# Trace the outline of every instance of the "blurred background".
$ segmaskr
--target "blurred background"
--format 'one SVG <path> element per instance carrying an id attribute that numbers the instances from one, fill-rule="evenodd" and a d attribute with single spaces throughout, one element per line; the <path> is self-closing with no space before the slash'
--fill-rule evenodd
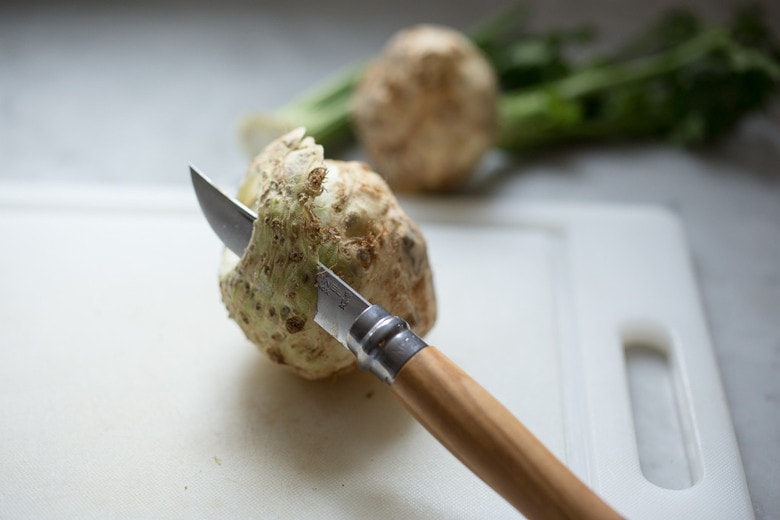
<path id="1" fill-rule="evenodd" d="M 34 179 L 178 183 L 186 183 L 186 163 L 191 161 L 215 175 L 240 176 L 248 160 L 237 138 L 237 122 L 248 112 L 273 109 L 335 73 L 374 54 L 396 30 L 426 20 L 465 30 L 508 3 L 499 1 L 459 2 L 457 6 L 445 1 L 357 2 L 341 0 L 323 5 L 313 2 L 241 2 L 233 0 L 215 6 L 208 2 L 145 2 L 128 4 L 116 2 L 4 2 L 0 10 L 0 111 L 0 153 L 4 159 L 0 176 L 28 180 Z M 558 0 L 530 3 L 532 28 L 573 27 L 586 23 L 599 28 L 599 39 L 594 49 L 608 49 L 631 36 L 661 12 L 673 6 L 690 5 L 706 19 L 725 21 L 732 8 L 728 2 L 701 0 L 682 3 L 670 1 L 640 2 L 607 0 L 586 2 Z M 767 2 L 766 13 L 770 20 L 780 20 L 780 10 L 775 2 Z"/>
<path id="2" fill-rule="evenodd" d="M 0 5 L 0 181 L 15 183 L 109 184 L 117 187 L 154 184 L 172 188 L 188 186 L 187 163 L 194 163 L 220 182 L 235 186 L 250 160 L 239 139 L 238 123 L 247 113 L 274 109 L 333 74 L 372 55 L 399 29 L 420 22 L 435 22 L 463 30 L 508 3 L 491 0 L 363 2 L 257 2 L 227 0 L 216 4 L 198 1 L 112 2 L 5 2 Z M 780 511 L 780 315 L 780 111 L 777 100 L 764 113 L 747 116 L 728 138 L 709 148 L 690 150 L 655 142 L 567 147 L 548 154 L 515 158 L 495 175 L 487 164 L 473 193 L 498 199 L 649 203 L 670 208 L 679 216 L 687 232 L 757 518 L 778 518 Z M 690 6 L 706 20 L 725 21 L 735 4 L 721 1 L 551 0 L 529 3 L 532 27 L 542 29 L 592 24 L 600 34 L 594 50 L 608 50 L 626 40 L 657 14 L 673 6 Z M 763 3 L 767 20 L 780 34 L 780 2 Z M 361 156 L 359 148 L 347 153 Z"/>

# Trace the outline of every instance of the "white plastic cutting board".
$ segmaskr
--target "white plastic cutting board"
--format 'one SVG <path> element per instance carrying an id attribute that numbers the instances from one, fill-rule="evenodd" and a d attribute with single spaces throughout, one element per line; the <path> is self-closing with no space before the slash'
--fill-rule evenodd
<path id="1" fill-rule="evenodd" d="M 79 187 L 37 189 L 7 183 L 0 185 L 0 448 L 0 518 L 447 518 L 478 519 L 519 518 L 518 514 L 460 464 L 405 413 L 382 384 L 363 373 L 321 382 L 305 382 L 263 359 L 227 317 L 215 283 L 220 246 L 186 190 Z M 664 212 L 648 208 L 550 205 L 495 206 L 481 201 L 407 199 L 405 203 L 427 235 L 439 299 L 439 322 L 428 338 L 492 392 L 593 488 L 629 518 L 752 518 L 752 508 L 682 235 L 676 221 Z"/>

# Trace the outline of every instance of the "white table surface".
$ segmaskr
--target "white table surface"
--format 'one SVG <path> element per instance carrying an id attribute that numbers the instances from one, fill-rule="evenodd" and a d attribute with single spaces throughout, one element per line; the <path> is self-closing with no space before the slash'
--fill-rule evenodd
<path id="1" fill-rule="evenodd" d="M 77 1 L 67 8 L 37 3 L 2 4 L 0 15 L 0 177 L 27 181 L 89 183 L 182 185 L 188 182 L 186 164 L 193 161 L 221 182 L 236 183 L 247 162 L 236 137 L 236 121 L 248 111 L 273 108 L 329 73 L 373 53 L 398 28 L 420 21 L 433 21 L 463 28 L 502 2 L 394 2 L 378 3 L 341 0 L 324 8 L 311 1 L 297 7 L 277 2 L 222 2 L 220 8 L 181 2 L 163 2 L 132 8 Z M 477 193 L 500 200 L 535 201 L 587 201 L 656 204 L 674 209 L 686 228 L 757 519 L 780 517 L 780 385 L 780 179 L 780 120 L 777 104 L 770 114 L 748 118 L 735 135 L 710 151 L 696 153 L 652 144 L 620 147 L 575 149 L 516 164 L 503 173 L 486 176 L 472 188 Z M 549 27 L 584 22 L 600 23 L 607 43 L 620 39 L 670 2 L 596 1 L 587 5 L 571 0 L 553 0 L 536 6 L 535 26 Z M 728 10 L 717 1 L 693 2 L 709 17 L 721 19 Z M 780 5 L 767 2 L 771 21 L 780 26 Z"/>

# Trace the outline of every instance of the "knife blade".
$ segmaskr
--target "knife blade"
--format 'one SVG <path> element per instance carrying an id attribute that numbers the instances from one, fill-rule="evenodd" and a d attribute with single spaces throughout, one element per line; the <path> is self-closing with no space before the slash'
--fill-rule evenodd
<path id="1" fill-rule="evenodd" d="M 318 294 L 315 322 L 355 354 L 359 368 L 370 372 L 389 384 L 392 392 L 409 412 L 452 453 L 527 518 L 615 519 L 622 517 L 572 473 L 515 417 L 489 393 L 436 348 L 427 344 L 410 330 L 406 322 L 378 305 L 372 304 L 325 266 L 319 263 L 316 279 Z M 191 178 L 200 206 L 210 225 L 226 246 L 240 257 L 250 241 L 256 213 L 221 191 L 194 167 L 190 166 Z"/>

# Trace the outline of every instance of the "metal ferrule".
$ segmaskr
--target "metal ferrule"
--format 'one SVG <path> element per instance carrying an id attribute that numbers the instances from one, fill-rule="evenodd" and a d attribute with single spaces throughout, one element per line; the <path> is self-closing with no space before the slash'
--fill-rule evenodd
<path id="1" fill-rule="evenodd" d="M 422 339 L 411 331 L 407 322 L 400 318 L 392 315 L 379 305 L 372 305 L 360 314 L 350 329 L 347 341 L 347 347 L 356 355 L 358 368 L 372 373 L 385 382 L 392 383 L 397 373 L 410 358 L 427 345 Z"/>

